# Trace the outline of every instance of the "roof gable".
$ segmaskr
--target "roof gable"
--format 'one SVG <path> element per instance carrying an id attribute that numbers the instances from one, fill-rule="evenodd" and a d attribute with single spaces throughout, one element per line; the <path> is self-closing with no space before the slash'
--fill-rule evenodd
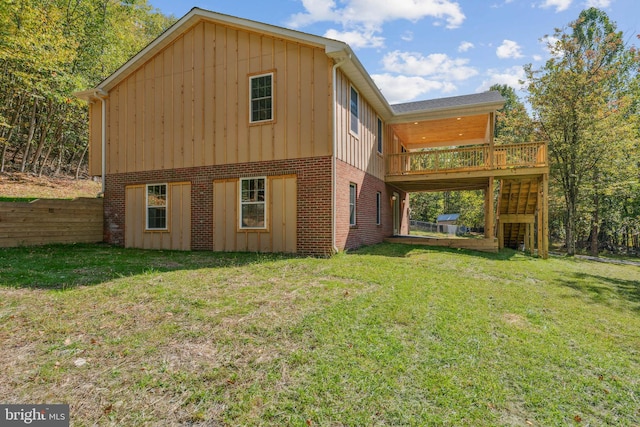
<path id="1" fill-rule="evenodd" d="M 324 49 L 327 56 L 332 59 L 374 109 L 385 121 L 396 123 L 417 119 L 448 117 L 454 114 L 460 114 L 460 110 L 468 110 L 467 115 L 489 112 L 501 107 L 505 101 L 498 92 L 486 92 L 478 94 L 406 103 L 391 106 L 348 44 L 343 42 L 290 29 L 210 11 L 195 7 L 93 89 L 77 92 L 76 96 L 85 99 L 108 96 L 108 92 L 195 25 L 203 20 L 243 30 L 271 36 Z"/>
<path id="2" fill-rule="evenodd" d="M 306 44 L 324 49 L 327 54 L 344 51 L 348 47 L 345 43 L 338 41 L 268 24 L 209 11 L 198 8 L 193 8 L 153 41 L 98 85 L 96 89 L 100 89 L 107 92 L 163 49 L 169 45 L 199 22 L 203 20 L 239 29 L 258 33 Z"/>

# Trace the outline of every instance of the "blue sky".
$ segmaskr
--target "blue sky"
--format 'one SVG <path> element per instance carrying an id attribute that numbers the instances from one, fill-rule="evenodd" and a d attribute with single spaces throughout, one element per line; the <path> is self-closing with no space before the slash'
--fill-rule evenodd
<path id="1" fill-rule="evenodd" d="M 530 63 L 539 69 L 549 57 L 543 38 L 576 19 L 582 9 L 592 6 L 603 9 L 624 33 L 627 44 L 640 44 L 636 36 L 640 31 L 640 0 L 366 0 L 148 0 L 155 8 L 179 18 L 195 7 L 267 23 L 344 41 L 349 44 L 390 103 L 394 103 L 474 93 L 486 90 L 494 83 L 508 84 L 519 90 L 518 80 L 524 78 L 523 65 Z"/>

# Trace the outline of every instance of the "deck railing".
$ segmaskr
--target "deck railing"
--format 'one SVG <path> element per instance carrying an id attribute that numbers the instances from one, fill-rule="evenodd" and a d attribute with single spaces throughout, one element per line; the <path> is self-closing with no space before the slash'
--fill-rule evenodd
<path id="1" fill-rule="evenodd" d="M 425 174 L 442 172 L 504 169 L 522 167 L 542 167 L 547 165 L 547 152 L 545 143 L 517 143 L 494 146 L 492 151 L 489 145 L 448 149 L 438 149 L 387 155 L 387 175 Z"/>

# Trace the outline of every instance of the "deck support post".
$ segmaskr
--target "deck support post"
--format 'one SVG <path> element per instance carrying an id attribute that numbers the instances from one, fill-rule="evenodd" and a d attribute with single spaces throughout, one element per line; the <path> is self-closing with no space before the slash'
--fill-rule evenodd
<path id="1" fill-rule="evenodd" d="M 543 183 L 542 212 L 543 217 L 542 220 L 542 258 L 547 260 L 549 252 L 549 185 L 549 175 L 544 173 L 543 178 Z"/>
<path id="2" fill-rule="evenodd" d="M 488 184 L 485 190 L 485 238 L 491 238 L 495 237 L 494 228 L 495 217 L 494 210 L 494 199 L 493 195 L 494 191 L 494 177 L 489 177 Z"/>
<path id="3" fill-rule="evenodd" d="M 542 226 L 544 218 L 543 217 L 543 208 L 542 204 L 543 196 L 543 177 L 541 176 L 538 180 L 537 205 L 537 220 L 536 225 L 537 239 L 537 243 L 538 257 L 543 257 L 543 228 Z"/>

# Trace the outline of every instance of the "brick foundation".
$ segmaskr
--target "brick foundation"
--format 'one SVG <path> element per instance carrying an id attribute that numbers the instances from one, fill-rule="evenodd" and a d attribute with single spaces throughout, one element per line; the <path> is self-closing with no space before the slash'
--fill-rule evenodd
<path id="1" fill-rule="evenodd" d="M 332 253 L 331 232 L 332 211 L 331 198 L 331 156 L 299 159 L 165 170 L 160 170 L 107 175 L 104 199 L 104 240 L 108 243 L 123 246 L 125 233 L 125 186 L 153 183 L 191 182 L 191 250 L 214 250 L 213 203 L 213 180 L 220 179 L 259 176 L 297 175 L 297 252 L 303 255 L 326 256 Z M 401 204 L 401 233 L 406 233 L 408 221 L 408 198 L 406 194 L 394 189 L 381 180 L 337 159 L 336 230 L 336 245 L 339 250 L 354 249 L 363 245 L 374 244 L 393 234 L 392 194 L 395 190 L 406 203 Z M 356 226 L 349 226 L 349 183 L 357 183 L 358 195 L 356 213 Z M 376 192 L 381 192 L 381 225 L 376 224 Z"/>
<path id="2" fill-rule="evenodd" d="M 337 170 L 336 229 L 336 246 L 341 250 L 354 249 L 358 247 L 382 242 L 384 238 L 393 235 L 393 217 L 391 197 L 394 191 L 400 194 L 400 200 L 402 211 L 400 219 L 402 224 L 401 233 L 407 230 L 407 219 L 408 199 L 406 194 L 389 186 L 383 181 L 338 159 L 336 166 Z M 356 220 L 356 226 L 349 226 L 349 183 L 355 183 L 357 187 Z M 381 192 L 381 225 L 376 224 L 376 192 Z M 406 201 L 402 205 L 402 200 Z"/>
<path id="3" fill-rule="evenodd" d="M 125 233 L 125 187 L 130 185 L 166 182 L 191 182 L 191 234 L 192 250 L 213 250 L 213 180 L 257 176 L 297 175 L 297 253 L 320 256 L 326 256 L 332 252 L 331 237 L 331 157 L 317 157 L 288 160 L 234 164 L 202 167 L 138 172 L 107 175 L 104 199 L 104 240 L 108 243 L 123 246 Z"/>

